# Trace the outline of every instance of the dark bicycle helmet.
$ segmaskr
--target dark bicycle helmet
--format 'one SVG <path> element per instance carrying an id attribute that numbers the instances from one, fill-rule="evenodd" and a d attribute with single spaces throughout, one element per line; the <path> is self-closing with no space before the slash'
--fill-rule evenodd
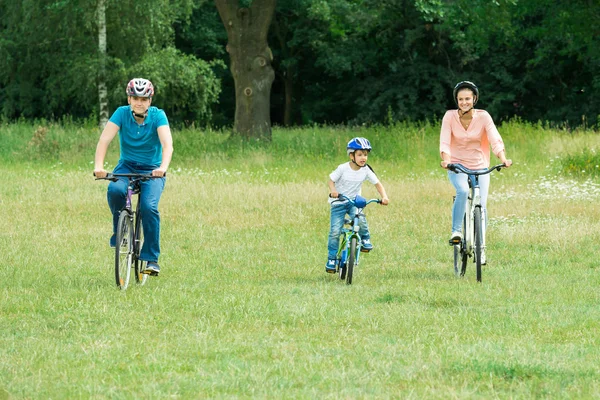
<path id="1" fill-rule="evenodd" d="M 134 78 L 127 84 L 126 92 L 128 96 L 142 97 L 151 98 L 154 93 L 154 89 L 153 85 L 149 80 L 141 78 Z"/>
<path id="2" fill-rule="evenodd" d="M 372 149 L 370 142 L 366 138 L 362 137 L 355 137 L 348 142 L 347 147 L 347 154 L 350 155 L 350 154 L 355 152 L 355 150 L 364 150 L 371 151 Z"/>
<path id="3" fill-rule="evenodd" d="M 458 105 L 457 96 L 458 92 L 462 89 L 466 88 L 471 90 L 474 94 L 475 98 L 474 99 L 473 106 L 476 104 L 479 98 L 479 91 L 477 87 L 473 82 L 469 81 L 461 81 L 455 85 L 453 92 L 453 97 L 456 104 Z"/>

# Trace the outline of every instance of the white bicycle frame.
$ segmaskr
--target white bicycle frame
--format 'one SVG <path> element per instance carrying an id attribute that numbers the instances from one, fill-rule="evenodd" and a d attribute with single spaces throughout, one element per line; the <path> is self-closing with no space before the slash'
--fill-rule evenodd
<path id="1" fill-rule="evenodd" d="M 470 189 L 467 201 L 466 210 L 463 222 L 463 236 L 465 239 L 466 253 L 470 256 L 474 256 L 474 216 L 476 207 L 480 207 L 481 211 L 482 235 L 482 252 L 485 251 L 486 235 L 486 210 L 482 207 L 481 203 L 480 188 L 477 181 L 477 186 L 474 181 L 476 178 L 471 181 L 471 176 L 469 176 Z"/>

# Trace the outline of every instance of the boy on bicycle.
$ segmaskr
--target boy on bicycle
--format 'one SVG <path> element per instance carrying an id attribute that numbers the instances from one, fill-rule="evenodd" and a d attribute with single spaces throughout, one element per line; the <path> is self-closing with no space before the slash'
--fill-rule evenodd
<path id="1" fill-rule="evenodd" d="M 386 206 L 389 202 L 385 189 L 367 162 L 369 153 L 372 149 L 370 142 L 364 137 L 355 137 L 347 143 L 347 151 L 350 161 L 340 165 L 330 174 L 328 183 L 330 192 L 329 201 L 331 206 L 330 225 L 330 230 L 328 242 L 328 260 L 326 266 L 326 273 L 336 273 L 336 260 L 340 234 L 343 227 L 346 214 L 353 216 L 356 210 L 347 200 L 340 201 L 336 200 L 341 193 L 352 199 L 361 194 L 362 183 L 366 180 L 374 184 L 381 197 L 381 204 Z M 370 234 L 366 219 L 363 214 L 359 220 L 359 234 L 361 238 L 362 251 L 368 252 L 373 249 L 370 239 Z"/>
<path id="2" fill-rule="evenodd" d="M 144 243 L 141 250 L 140 259 L 147 262 L 145 273 L 158 276 L 160 270 L 158 259 L 160 252 L 160 215 L 158 209 L 158 204 L 165 185 L 165 175 L 171 161 L 173 150 L 172 136 L 166 115 L 163 110 L 151 106 L 154 87 L 150 81 L 142 78 L 135 78 L 128 83 L 126 90 L 128 105 L 117 108 L 106 125 L 98 141 L 95 157 L 94 175 L 99 178 L 106 177 L 107 172 L 104 168 L 104 160 L 109 145 L 118 132 L 120 141 L 120 160 L 112 173 L 129 173 L 150 174 L 158 178 L 141 182 L 141 211 L 144 236 Z M 109 207 L 113 215 L 113 234 L 110 240 L 110 247 L 116 246 L 116 232 L 120 210 L 125 206 L 128 182 L 124 177 L 108 185 L 107 196 Z"/>

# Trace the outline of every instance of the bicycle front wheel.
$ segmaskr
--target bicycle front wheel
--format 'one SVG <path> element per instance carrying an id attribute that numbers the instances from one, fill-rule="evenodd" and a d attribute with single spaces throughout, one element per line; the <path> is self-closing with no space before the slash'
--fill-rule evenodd
<path id="1" fill-rule="evenodd" d="M 134 264 L 135 278 L 137 283 L 141 285 L 145 284 L 147 280 L 149 275 L 143 273 L 146 266 L 146 262 L 139 259 L 140 254 L 144 241 L 143 229 L 142 222 L 141 214 L 138 212 L 136 215 L 134 249 Z"/>
<path id="2" fill-rule="evenodd" d="M 474 254 L 476 266 L 477 281 L 480 282 L 482 281 L 482 273 L 481 269 L 482 265 L 481 261 L 482 249 L 482 229 L 481 208 L 476 206 L 474 213 L 474 223 L 475 245 Z"/>
<path id="3" fill-rule="evenodd" d="M 350 242 L 349 255 L 346 267 L 346 282 L 348 285 L 352 284 L 353 275 L 353 271 L 356 263 L 357 250 L 358 246 L 358 242 L 356 237 L 352 237 Z"/>
<path id="4" fill-rule="evenodd" d="M 123 210 L 120 215 L 117 227 L 115 253 L 115 274 L 116 284 L 121 290 L 125 290 L 128 286 L 130 277 L 130 272 L 132 264 L 133 248 L 133 222 L 129 211 Z"/>

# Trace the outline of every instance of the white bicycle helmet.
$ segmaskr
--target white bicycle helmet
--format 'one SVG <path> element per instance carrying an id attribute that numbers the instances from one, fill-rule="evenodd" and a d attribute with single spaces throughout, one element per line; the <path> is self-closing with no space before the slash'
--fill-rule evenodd
<path id="1" fill-rule="evenodd" d="M 149 80 L 142 78 L 133 78 L 128 84 L 126 88 L 126 94 L 129 96 L 142 97 L 151 98 L 154 93 L 154 89 L 153 85 Z"/>

